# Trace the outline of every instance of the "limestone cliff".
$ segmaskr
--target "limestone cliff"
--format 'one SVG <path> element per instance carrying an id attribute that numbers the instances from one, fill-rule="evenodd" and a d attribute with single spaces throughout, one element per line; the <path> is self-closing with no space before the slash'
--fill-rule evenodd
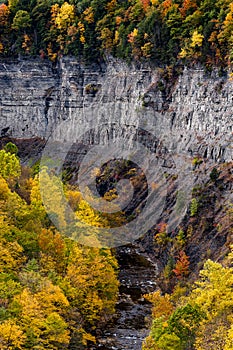
<path id="1" fill-rule="evenodd" d="M 60 139 L 68 136 L 74 128 L 82 129 L 87 121 L 91 119 L 92 126 L 102 125 L 99 137 L 103 139 L 109 135 L 108 125 L 114 123 L 125 129 L 125 135 L 126 140 L 133 131 L 132 127 L 143 129 L 149 122 L 151 131 L 157 137 L 166 139 L 167 135 L 173 135 L 173 144 L 168 146 L 174 148 L 182 146 L 193 156 L 197 155 L 219 161 L 232 159 L 232 146 L 233 82 L 227 75 L 220 78 L 214 70 L 211 74 L 206 74 L 202 68 L 185 69 L 174 80 L 169 89 L 160 68 L 154 69 L 143 66 L 128 66 L 121 62 L 113 61 L 106 65 L 85 67 L 72 58 L 64 58 L 55 66 L 43 60 L 28 60 L 0 63 L 0 99 L 1 103 L 0 112 L 0 124 L 1 136 L 6 136 L 26 139 L 36 137 L 46 139 L 60 122 L 68 118 L 73 120 L 71 130 L 58 130 L 53 137 Z"/>

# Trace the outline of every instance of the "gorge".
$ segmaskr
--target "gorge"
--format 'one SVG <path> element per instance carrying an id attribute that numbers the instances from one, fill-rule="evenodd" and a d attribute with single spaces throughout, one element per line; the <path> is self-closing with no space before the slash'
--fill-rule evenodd
<path id="1" fill-rule="evenodd" d="M 218 259 L 225 255 L 233 234 L 224 227 L 218 232 L 214 224 L 222 218 L 226 203 L 232 203 L 232 171 L 233 149 L 233 125 L 232 121 L 233 101 L 233 80 L 227 72 L 220 74 L 217 69 L 207 72 L 200 66 L 188 67 L 154 67 L 137 63 L 129 65 L 119 60 L 110 58 L 108 62 L 86 66 L 71 57 L 63 57 L 55 64 L 45 60 L 33 59 L 6 60 L 0 62 L 0 123 L 1 143 L 5 144 L 9 139 L 19 147 L 19 155 L 23 163 L 32 165 L 36 163 L 42 155 L 47 139 L 58 143 L 57 153 L 62 153 L 62 146 L 69 140 L 77 144 L 75 151 L 69 153 L 68 164 L 73 170 L 93 145 L 105 145 L 110 149 L 109 154 L 116 156 L 110 146 L 119 138 L 129 148 L 135 143 L 141 143 L 154 154 L 161 169 L 174 176 L 178 176 L 187 161 L 192 173 L 190 178 L 184 174 L 180 181 L 186 182 L 182 189 L 190 192 L 187 200 L 191 200 L 193 188 L 201 185 L 208 196 L 215 186 L 209 183 L 210 173 L 215 168 L 221 169 L 220 181 L 222 186 L 214 189 L 215 197 L 210 196 L 208 212 L 203 205 L 203 216 L 209 220 L 209 226 L 201 225 L 200 230 L 186 245 L 194 275 L 199 271 L 198 263 L 208 257 Z M 170 179 L 162 210 L 157 213 L 158 217 L 149 224 L 149 233 L 136 234 L 130 244 L 116 248 L 120 269 L 120 296 L 117 307 L 118 318 L 100 336 L 96 349 L 140 350 L 142 340 L 148 333 L 144 318 L 150 316 L 150 307 L 142 295 L 153 291 L 158 287 L 157 278 L 166 264 L 168 253 L 154 245 L 154 238 L 153 226 L 171 217 L 171 237 L 183 221 L 186 226 L 189 215 L 189 203 L 185 204 L 180 218 L 173 217 L 175 193 Z M 152 166 L 148 160 L 148 167 Z"/>

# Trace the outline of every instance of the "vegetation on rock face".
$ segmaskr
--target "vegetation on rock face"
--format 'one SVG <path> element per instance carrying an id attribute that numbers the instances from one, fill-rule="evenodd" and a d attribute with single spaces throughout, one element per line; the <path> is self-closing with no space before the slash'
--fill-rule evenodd
<path id="1" fill-rule="evenodd" d="M 64 236 L 55 229 L 49 220 L 41 200 L 37 177 L 31 178 L 29 169 L 24 168 L 20 169 L 19 160 L 15 154 L 5 150 L 16 151 L 12 145 L 8 145 L 5 149 L 0 151 L 0 251 L 0 349 L 66 349 L 73 341 L 79 350 L 90 342 L 95 342 L 95 331 L 97 324 L 105 323 L 113 313 L 118 291 L 117 270 L 117 262 L 109 249 L 101 249 L 84 247 Z M 80 201 L 80 195 L 70 188 L 66 188 L 66 194 L 70 202 L 77 207 Z M 93 214 L 92 219 L 96 219 Z"/>
<path id="2" fill-rule="evenodd" d="M 159 250 L 160 257 L 167 250 L 167 255 L 164 262 L 165 267 L 158 281 L 160 290 L 145 296 L 152 304 L 152 321 L 150 334 L 144 341 L 143 350 L 198 350 L 217 349 L 226 350 L 233 349 L 232 335 L 233 323 L 232 301 L 233 295 L 232 281 L 233 277 L 233 248 L 232 241 L 233 225 L 232 204 L 230 200 L 232 184 L 232 162 L 222 164 L 210 169 L 206 177 L 206 184 L 198 185 L 193 188 L 193 199 L 190 204 L 189 214 L 183 222 L 178 232 L 170 234 L 166 232 L 167 227 L 165 223 L 158 225 L 154 241 Z M 208 260 L 208 254 L 212 259 Z"/>
<path id="3" fill-rule="evenodd" d="M 77 1 L 35 0 L 31 1 L 23 0 L 3 0 L 0 6 L 0 54 L 6 56 L 19 53 L 33 55 L 39 54 L 42 58 L 49 57 L 52 61 L 64 54 L 71 54 L 82 58 L 87 61 L 94 60 L 109 54 L 129 60 L 149 59 L 161 64 L 172 64 L 178 61 L 202 62 L 209 66 L 231 64 L 233 56 L 232 45 L 232 30 L 233 2 L 229 0 L 139 0 L 118 1 L 114 0 L 83 0 Z"/>

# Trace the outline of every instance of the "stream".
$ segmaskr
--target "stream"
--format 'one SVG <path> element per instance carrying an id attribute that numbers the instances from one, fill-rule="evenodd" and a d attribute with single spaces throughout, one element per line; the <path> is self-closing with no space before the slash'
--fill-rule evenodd
<path id="1" fill-rule="evenodd" d="M 113 323 L 106 327 L 98 341 L 98 344 L 90 350 L 141 350 L 143 339 L 149 334 L 149 323 L 151 312 L 151 306 L 143 297 L 144 294 L 154 291 L 156 288 L 156 277 L 158 273 L 156 264 L 151 261 L 147 255 L 143 253 L 135 246 L 129 246 L 125 247 L 122 247 L 117 250 L 117 257 L 120 268 L 119 277 L 120 282 L 119 297 L 116 307 L 116 317 Z"/>

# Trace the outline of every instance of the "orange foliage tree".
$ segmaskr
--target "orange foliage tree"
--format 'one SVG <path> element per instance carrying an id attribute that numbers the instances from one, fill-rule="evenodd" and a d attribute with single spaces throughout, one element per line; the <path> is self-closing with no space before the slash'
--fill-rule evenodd
<path id="1" fill-rule="evenodd" d="M 178 258 L 175 266 L 175 270 L 174 268 L 173 271 L 178 279 L 180 279 L 188 275 L 189 273 L 189 264 L 190 266 L 189 258 L 183 250 L 179 252 Z"/>
<path id="2" fill-rule="evenodd" d="M 183 17 L 185 17 L 188 11 L 188 10 L 192 9 L 196 9 L 197 8 L 196 1 L 194 0 L 184 0 L 181 8 L 179 9 L 182 16 Z"/>
<path id="3" fill-rule="evenodd" d="M 0 26 L 6 26 L 8 22 L 9 13 L 10 13 L 8 6 L 4 4 L 0 4 Z"/>

